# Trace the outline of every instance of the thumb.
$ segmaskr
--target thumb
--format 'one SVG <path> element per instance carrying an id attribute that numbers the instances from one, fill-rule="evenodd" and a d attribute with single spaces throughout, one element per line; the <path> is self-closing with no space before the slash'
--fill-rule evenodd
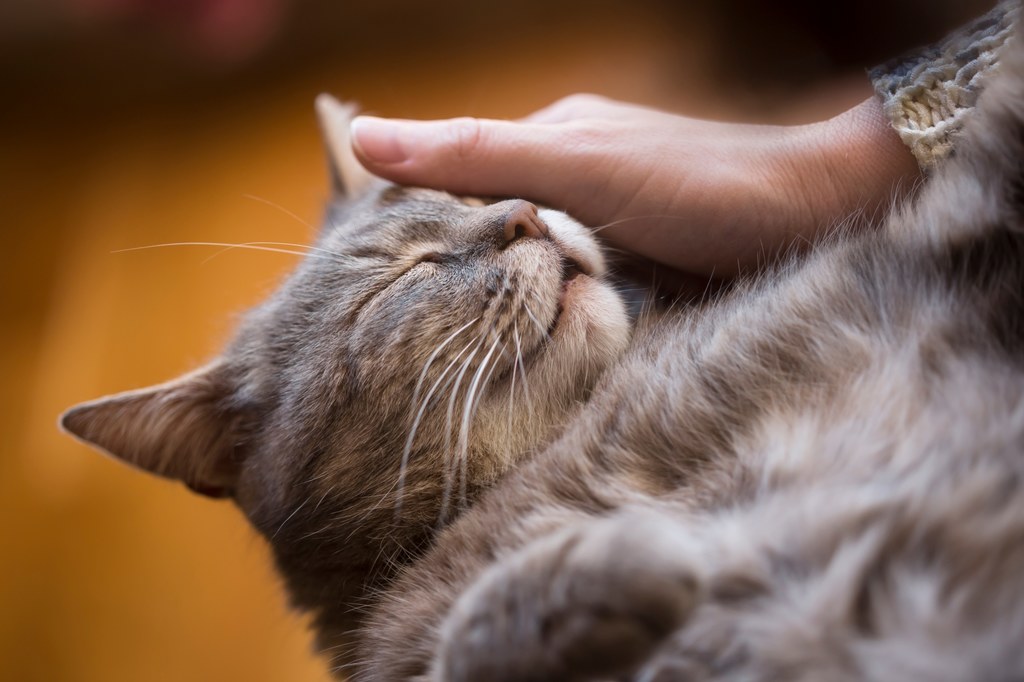
<path id="1" fill-rule="evenodd" d="M 587 147 L 560 126 L 470 118 L 461 118 L 437 121 L 415 121 L 359 116 L 351 124 L 353 148 L 359 161 L 374 174 L 399 183 L 441 189 L 459 194 L 527 197 L 562 207 L 569 203 L 570 179 L 580 180 L 578 170 L 586 168 Z"/>

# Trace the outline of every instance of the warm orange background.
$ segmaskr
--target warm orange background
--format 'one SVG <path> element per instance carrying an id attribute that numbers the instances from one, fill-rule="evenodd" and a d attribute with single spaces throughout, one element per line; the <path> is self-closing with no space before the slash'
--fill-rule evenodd
<path id="1" fill-rule="evenodd" d="M 190 495 L 182 487 L 136 473 L 83 447 L 56 431 L 56 415 L 75 402 L 167 379 L 208 359 L 231 332 L 233 315 L 263 297 L 295 261 L 291 256 L 195 247 L 172 247 L 117 253 L 119 249 L 181 241 L 309 241 L 327 191 L 311 101 L 320 90 L 358 101 L 374 113 L 420 118 L 462 114 L 517 117 L 572 92 L 591 91 L 702 115 L 768 121 L 811 119 L 841 110 L 863 94 L 863 74 L 855 67 L 845 77 L 801 29 L 763 44 L 737 44 L 727 17 L 696 4 L 683 11 L 666 2 L 568 3 L 557 12 L 535 2 L 502 3 L 501 12 L 466 1 L 428 3 L 394 0 L 377 4 L 298 2 L 276 40 L 247 60 L 215 63 L 148 29 L 62 18 L 58 5 L 24 16 L 0 16 L 0 82 L 11 83 L 0 113 L 0 204 L 4 226 L 0 273 L 0 679 L 61 681 L 326 680 L 323 663 L 311 655 L 302 617 L 290 613 L 264 547 L 231 506 Z M 758 50 L 781 54 L 780 41 L 791 46 L 807 71 L 768 78 L 769 66 L 753 77 Z"/>

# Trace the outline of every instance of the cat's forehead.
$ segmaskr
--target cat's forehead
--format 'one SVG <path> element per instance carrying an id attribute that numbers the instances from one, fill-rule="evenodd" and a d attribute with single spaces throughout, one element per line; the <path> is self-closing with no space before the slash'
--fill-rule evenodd
<path id="1" fill-rule="evenodd" d="M 389 185 L 380 191 L 377 200 L 381 205 L 393 205 L 397 204 L 408 205 L 458 205 L 463 204 L 463 200 L 447 192 L 432 189 L 415 187 L 405 187 L 394 185 Z"/>
<path id="2" fill-rule="evenodd" d="M 381 192 L 376 204 L 379 212 L 393 218 L 414 220 L 459 220 L 494 202 L 495 201 L 474 197 L 456 196 L 444 191 L 421 188 L 410 188 L 393 186 Z"/>
<path id="3" fill-rule="evenodd" d="M 444 238 L 446 231 L 456 227 L 474 208 L 483 205 L 474 200 L 468 200 L 435 190 L 394 186 L 387 186 L 346 214 L 343 223 L 339 225 L 338 236 L 345 242 L 357 244 L 382 240 L 423 239 L 435 239 Z"/>

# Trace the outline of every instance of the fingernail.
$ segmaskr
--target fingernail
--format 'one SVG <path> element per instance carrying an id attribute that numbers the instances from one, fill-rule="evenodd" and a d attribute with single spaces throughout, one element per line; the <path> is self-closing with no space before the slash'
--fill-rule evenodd
<path id="1" fill-rule="evenodd" d="M 362 156 L 371 161 L 383 164 L 394 164 L 405 160 L 409 158 L 398 141 L 400 125 L 389 120 L 370 116 L 357 116 L 350 125 L 350 130 L 353 145 Z"/>

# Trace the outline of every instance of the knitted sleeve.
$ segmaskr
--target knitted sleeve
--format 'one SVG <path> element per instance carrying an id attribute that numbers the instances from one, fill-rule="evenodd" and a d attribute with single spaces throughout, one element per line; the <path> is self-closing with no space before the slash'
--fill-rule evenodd
<path id="1" fill-rule="evenodd" d="M 1017 0 L 1004 0 L 990 12 L 936 43 L 885 63 L 870 70 L 869 75 L 893 126 L 925 171 L 931 170 L 952 150 L 956 137 L 971 113 L 985 82 L 997 67 L 1002 46 L 1009 37 L 1018 4 Z"/>

